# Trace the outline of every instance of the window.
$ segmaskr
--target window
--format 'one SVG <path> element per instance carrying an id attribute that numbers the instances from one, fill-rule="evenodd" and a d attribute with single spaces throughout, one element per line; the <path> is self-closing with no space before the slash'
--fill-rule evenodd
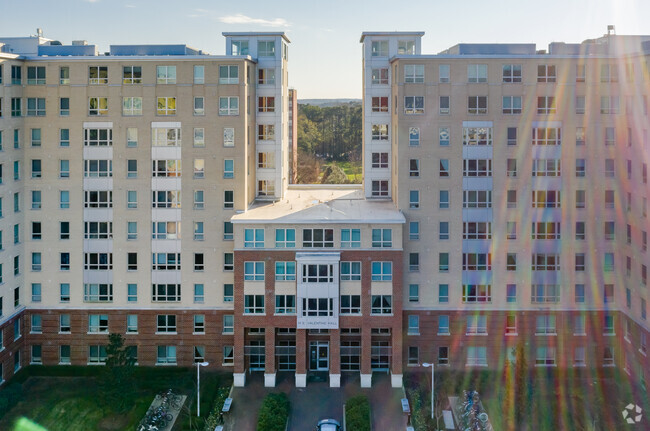
<path id="1" fill-rule="evenodd" d="M 424 114 L 424 96 L 405 96 L 404 101 L 404 114 Z"/>
<path id="2" fill-rule="evenodd" d="M 89 107 L 88 116 L 104 116 L 108 115 L 108 98 L 104 97 L 89 97 Z"/>
<path id="3" fill-rule="evenodd" d="M 387 57 L 388 55 L 388 41 L 386 40 L 381 40 L 379 41 L 372 41 L 371 44 L 371 56 L 374 57 Z"/>
<path id="4" fill-rule="evenodd" d="M 291 248 L 295 247 L 296 242 L 295 237 L 295 229 L 275 229 L 275 248 Z"/>
<path id="5" fill-rule="evenodd" d="M 142 97 L 123 97 L 122 110 L 122 114 L 125 116 L 138 116 L 142 115 Z M 159 115 L 163 115 L 160 112 L 160 99 L 164 98 L 158 98 L 158 105 Z"/>
<path id="6" fill-rule="evenodd" d="M 537 114 L 549 114 L 556 113 L 555 97 L 551 96 L 543 96 L 537 98 Z"/>
<path id="7" fill-rule="evenodd" d="M 157 84 L 176 84 L 176 66 L 156 66 L 156 80 Z"/>
<path id="8" fill-rule="evenodd" d="M 467 359 L 466 366 L 487 366 L 487 348 L 485 347 L 469 346 L 471 347 L 467 347 Z"/>
<path id="9" fill-rule="evenodd" d="M 408 327 L 407 331 L 408 335 L 419 335 L 419 316 L 417 315 L 409 315 L 408 318 Z M 411 362 L 409 357 L 409 363 Z"/>
<path id="10" fill-rule="evenodd" d="M 127 284 L 127 301 L 130 302 L 137 302 L 137 284 L 136 284 L 131 283 Z"/>
<path id="11" fill-rule="evenodd" d="M 585 190 L 576 190 L 576 196 L 575 200 L 576 204 L 576 208 L 585 208 L 586 206 L 586 199 Z"/>
<path id="12" fill-rule="evenodd" d="M 88 365 L 97 364 L 105 364 L 108 357 L 106 349 L 106 346 L 100 345 L 90 345 L 88 352 Z"/>
<path id="13" fill-rule="evenodd" d="M 177 333 L 176 315 L 157 315 L 157 322 L 156 333 Z"/>
<path id="14" fill-rule="evenodd" d="M 89 84 L 93 85 L 102 84 L 108 84 L 108 66 L 89 66 Z"/>
<path id="15" fill-rule="evenodd" d="M 123 66 L 123 84 L 138 84 L 142 83 L 142 70 L 141 66 Z"/>
<path id="16" fill-rule="evenodd" d="M 373 180 L 371 183 L 371 197 L 385 197 L 389 196 L 388 180 Z"/>
<path id="17" fill-rule="evenodd" d="M 373 152 L 372 155 L 372 168 L 388 168 L 388 153 L 377 153 Z"/>
<path id="18" fill-rule="evenodd" d="M 371 314 L 392 314 L 392 295 L 371 295 Z"/>
<path id="19" fill-rule="evenodd" d="M 448 272 L 449 270 L 449 253 L 443 252 L 445 253 L 439 253 L 439 271 L 442 272 Z"/>
<path id="20" fill-rule="evenodd" d="M 487 96 L 469 96 L 468 99 L 468 114 L 475 114 L 473 115 L 482 114 L 487 114 Z"/>
<path id="21" fill-rule="evenodd" d="M 486 302 L 491 302 L 491 285 L 487 284 L 463 284 L 463 295 L 462 299 L 463 303 Z"/>
<path id="22" fill-rule="evenodd" d="M 392 262 L 373 261 L 371 264 L 372 275 L 371 278 L 372 281 L 392 281 Z"/>
<path id="23" fill-rule="evenodd" d="M 409 127 L 409 146 L 412 147 L 419 147 L 420 145 L 420 128 L 418 127 Z"/>
<path id="24" fill-rule="evenodd" d="M 538 315 L 536 318 L 536 335 L 556 335 L 556 317 L 553 315 Z"/>
<path id="25" fill-rule="evenodd" d="M 492 177 L 492 159 L 463 159 L 463 176 L 468 177 Z M 514 160 L 514 164 L 515 172 L 516 173 L 516 159 L 507 159 L 510 160 Z"/>
<path id="26" fill-rule="evenodd" d="M 200 314 L 202 315 L 194 315 L 193 318 L 193 334 L 205 334 L 205 315 Z"/>
<path id="27" fill-rule="evenodd" d="M 275 295 L 275 314 L 296 314 L 296 308 L 295 295 Z"/>
<path id="28" fill-rule="evenodd" d="M 532 208 L 559 208 L 561 205 L 560 195 L 560 191 L 550 190 L 533 190 L 532 193 Z"/>
<path id="29" fill-rule="evenodd" d="M 27 98 L 27 116 L 46 116 L 46 98 Z"/>
<path id="30" fill-rule="evenodd" d="M 385 248 L 388 247 L 392 247 L 392 229 L 372 229 L 372 247 L 381 247 Z"/>
<path id="31" fill-rule="evenodd" d="M 174 365 L 177 363 L 176 354 L 176 346 L 157 346 L 157 351 L 156 364 L 161 365 L 167 365 L 165 364 Z"/>
<path id="32" fill-rule="evenodd" d="M 181 257 L 180 253 L 168 252 L 170 253 L 161 252 L 156 253 L 152 253 L 152 270 L 181 270 Z"/>
<path id="33" fill-rule="evenodd" d="M 59 364 L 62 365 L 69 365 L 71 362 L 71 350 L 70 345 L 61 345 L 59 348 Z"/>
<path id="34" fill-rule="evenodd" d="M 219 115 L 224 116 L 234 116 L 239 115 L 239 97 L 235 96 L 233 97 L 219 97 Z"/>
<path id="35" fill-rule="evenodd" d="M 483 335 L 487 335 L 487 316 L 483 315 L 477 315 L 471 316 L 471 315 L 467 317 L 467 326 L 466 335 L 476 335 L 480 334 Z"/>
<path id="36" fill-rule="evenodd" d="M 230 179 L 234 178 L 234 160 L 232 159 L 225 159 L 224 162 L 224 169 L 223 178 Z"/>
<path id="37" fill-rule="evenodd" d="M 262 97 L 258 97 L 258 112 L 263 113 L 267 113 L 275 112 L 275 97 L 264 96 Z"/>
<path id="38" fill-rule="evenodd" d="M 420 269 L 420 264 L 419 253 L 409 253 L 409 271 L 414 272 L 418 272 Z"/>
<path id="39" fill-rule="evenodd" d="M 41 191 L 32 191 L 31 194 L 31 209 L 41 209 L 42 203 L 42 198 Z M 15 193 L 14 196 L 15 200 L 15 204 L 18 202 L 19 204 L 19 197 L 18 193 Z M 15 212 L 19 211 L 19 207 L 15 206 Z M 16 208 L 18 208 L 18 209 L 17 211 Z"/>
<path id="40" fill-rule="evenodd" d="M 560 177 L 560 159 L 533 159 L 533 177 Z M 576 164 L 577 167 L 577 161 Z"/>
<path id="41" fill-rule="evenodd" d="M 419 302 L 419 285 L 417 284 L 409 284 L 409 302 Z"/>
<path id="42" fill-rule="evenodd" d="M 521 114 L 522 110 L 522 103 L 521 96 L 503 96 L 502 101 L 502 114 Z"/>
<path id="43" fill-rule="evenodd" d="M 438 287 L 438 299 L 439 303 L 448 303 L 449 301 L 449 285 L 447 284 L 439 284 Z"/>
<path id="44" fill-rule="evenodd" d="M 532 239 L 560 239 L 560 222 L 532 222 Z"/>
<path id="45" fill-rule="evenodd" d="M 59 239 L 63 240 L 70 239 L 70 222 L 65 221 L 61 221 L 63 222 L 60 222 L 60 230 Z"/>
<path id="46" fill-rule="evenodd" d="M 340 314 L 357 314 L 361 313 L 361 299 L 360 295 L 341 295 L 340 300 Z"/>
<path id="47" fill-rule="evenodd" d="M 468 82 L 470 83 L 487 82 L 487 64 L 470 64 L 467 66 L 467 70 Z"/>
<path id="48" fill-rule="evenodd" d="M 611 178 L 615 177 L 615 168 L 614 159 L 605 159 L 605 177 Z"/>
<path id="49" fill-rule="evenodd" d="M 226 302 L 233 302 L 234 300 L 234 285 L 232 284 L 224 284 L 223 287 L 223 301 Z"/>
<path id="50" fill-rule="evenodd" d="M 575 101 L 575 113 L 578 114 L 584 114 L 586 109 L 586 107 L 585 96 L 576 96 Z"/>
<path id="51" fill-rule="evenodd" d="M 258 56 L 261 57 L 274 57 L 275 55 L 275 42 L 273 41 L 258 41 Z"/>
<path id="52" fill-rule="evenodd" d="M 419 240 L 420 238 L 420 233 L 419 222 L 409 222 L 409 239 L 412 240 Z"/>
<path id="53" fill-rule="evenodd" d="M 509 303 L 515 303 L 517 300 L 517 288 L 516 284 L 507 284 L 506 287 L 506 302 Z"/>
<path id="54" fill-rule="evenodd" d="M 361 247 L 361 234 L 360 229 L 341 229 L 341 248 L 357 248 Z M 277 244 L 277 228 L 276 231 L 276 247 L 278 247 Z M 295 241 L 293 245 L 295 247 Z M 295 238 L 295 232 L 294 236 Z"/>
<path id="55" fill-rule="evenodd" d="M 614 303 L 614 285 L 612 284 L 605 284 L 604 286 L 604 290 L 603 297 L 604 303 Z"/>
<path id="56" fill-rule="evenodd" d="M 556 65 L 547 65 L 538 65 L 537 72 L 537 82 L 556 82 Z"/>
<path id="57" fill-rule="evenodd" d="M 389 76 L 387 68 L 373 68 L 371 71 L 371 81 L 373 85 L 388 85 L 389 81 Z"/>
<path id="58" fill-rule="evenodd" d="M 535 366 L 556 366 L 556 351 L 555 347 L 547 346 L 537 346 L 536 351 Z"/>
<path id="59" fill-rule="evenodd" d="M 59 69 L 59 84 L 62 85 L 68 85 L 70 84 L 70 80 L 69 67 L 67 66 L 61 66 Z M 1 81 L 1 77 L 0 78 L 0 83 Z M 1 71 L 0 74 L 1 75 Z"/>
<path id="60" fill-rule="evenodd" d="M 275 130 L 274 125 L 264 125 L 260 124 L 259 126 L 258 124 L 258 135 L 257 137 L 258 141 L 269 140 L 273 140 L 275 139 L 275 135 L 274 130 Z"/>
<path id="61" fill-rule="evenodd" d="M 585 265 L 586 267 L 585 260 L 585 254 L 583 253 L 576 253 L 575 256 L 575 271 L 585 271 Z"/>
<path id="62" fill-rule="evenodd" d="M 204 254 L 202 253 L 194 253 L 194 271 L 203 271 L 204 269 Z"/>
<path id="63" fill-rule="evenodd" d="M 449 160 L 447 159 L 440 159 L 439 164 L 439 176 L 442 177 L 449 177 Z"/>
<path id="64" fill-rule="evenodd" d="M 439 193 L 439 208 L 444 209 L 450 208 L 449 207 L 450 203 L 449 202 L 449 191 L 447 190 L 440 190 Z"/>
<path id="65" fill-rule="evenodd" d="M 195 303 L 204 303 L 205 299 L 204 288 L 204 284 L 194 284 L 194 288 L 193 301 Z"/>
<path id="66" fill-rule="evenodd" d="M 11 69 L 11 77 L 12 79 L 11 84 L 14 85 L 21 85 L 22 83 L 22 67 L 20 66 L 13 66 L 12 64 Z"/>
<path id="67" fill-rule="evenodd" d="M 613 221 L 608 221 L 604 222 L 604 232 L 605 240 L 614 240 L 615 238 L 615 222 Z"/>
<path id="68" fill-rule="evenodd" d="M 61 283 L 60 286 L 60 302 L 70 302 L 70 284 L 68 283 Z"/>
<path id="69" fill-rule="evenodd" d="M 234 269 L 234 254 L 232 253 L 224 253 L 224 262 L 223 271 L 233 271 Z"/>
<path id="70" fill-rule="evenodd" d="M 264 261 L 247 261 L 244 265 L 244 280 L 251 281 L 264 281 Z"/>
<path id="71" fill-rule="evenodd" d="M 492 192 L 489 190 L 464 190 L 463 193 L 463 208 L 492 208 Z"/>
<path id="72" fill-rule="evenodd" d="M 531 303 L 558 303 L 560 299 L 560 286 L 553 284 L 533 284 L 532 286 Z"/>
<path id="73" fill-rule="evenodd" d="M 517 269 L 517 257 L 516 253 L 507 253 L 506 258 L 506 270 L 509 271 L 516 271 Z"/>
<path id="74" fill-rule="evenodd" d="M 131 314 L 126 316 L 127 329 L 126 331 L 127 333 L 136 334 L 138 333 L 138 316 L 134 314 Z"/>
<path id="75" fill-rule="evenodd" d="M 232 55 L 239 56 L 249 55 L 249 42 L 245 40 L 243 41 L 232 41 L 231 49 L 232 51 Z"/>
<path id="76" fill-rule="evenodd" d="M 260 169 L 270 169 L 275 168 L 275 152 L 258 152 L 257 155 L 258 156 L 257 167 Z"/>
<path id="77" fill-rule="evenodd" d="M 113 284 L 84 284 L 84 302 L 113 302 Z"/>
<path id="78" fill-rule="evenodd" d="M 88 317 L 88 333 L 108 333 L 108 315 L 98 315 L 90 314 Z"/>
<path id="79" fill-rule="evenodd" d="M 31 286 L 31 299 L 33 303 L 41 302 L 42 296 L 42 287 L 41 283 L 32 283 Z"/>
<path id="80" fill-rule="evenodd" d="M 502 82 L 507 83 L 517 83 L 522 82 L 522 65 L 518 64 L 504 64 L 502 67 Z"/>
<path id="81" fill-rule="evenodd" d="M 388 111 L 388 97 L 372 97 L 372 112 L 383 112 L 387 113 Z"/>
<path id="82" fill-rule="evenodd" d="M 450 135 L 449 128 L 447 127 L 440 127 L 439 130 L 439 145 L 442 146 L 449 146 L 450 142 Z"/>
<path id="83" fill-rule="evenodd" d="M 204 239 L 204 226 L 203 222 L 194 222 L 194 235 L 193 239 L 196 241 L 203 241 Z"/>
<path id="84" fill-rule="evenodd" d="M 275 281 L 296 281 L 296 263 L 292 261 L 275 261 Z"/>
<path id="85" fill-rule="evenodd" d="M 334 246 L 333 237 L 333 229 L 303 229 L 303 248 L 313 248 L 332 247 Z"/>
<path id="86" fill-rule="evenodd" d="M 258 68 L 258 85 L 275 85 L 275 69 L 271 68 Z"/>
<path id="87" fill-rule="evenodd" d="M 449 222 L 441 222 L 443 221 L 439 222 L 439 239 L 441 240 L 445 240 L 449 239 Z"/>
<path id="88" fill-rule="evenodd" d="M 59 101 L 59 112 L 60 116 L 69 116 L 70 114 L 70 99 L 68 98 L 60 98 Z"/>
<path id="89" fill-rule="evenodd" d="M 304 264 L 302 267 L 302 283 L 330 283 L 334 282 L 334 270 L 333 265 L 329 264 Z"/>
<path id="90" fill-rule="evenodd" d="M 244 314 L 264 314 L 264 295 L 244 295 Z"/>
<path id="91" fill-rule="evenodd" d="M 549 146 L 554 145 L 561 145 L 561 128 L 532 128 L 532 145 L 545 145 Z"/>

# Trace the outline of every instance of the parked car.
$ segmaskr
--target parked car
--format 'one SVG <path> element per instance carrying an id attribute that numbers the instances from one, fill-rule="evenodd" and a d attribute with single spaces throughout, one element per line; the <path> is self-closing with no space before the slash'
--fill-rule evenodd
<path id="1" fill-rule="evenodd" d="M 339 431 L 341 430 L 341 426 L 339 422 L 333 419 L 324 419 L 320 421 L 319 420 L 317 427 L 317 431 Z"/>

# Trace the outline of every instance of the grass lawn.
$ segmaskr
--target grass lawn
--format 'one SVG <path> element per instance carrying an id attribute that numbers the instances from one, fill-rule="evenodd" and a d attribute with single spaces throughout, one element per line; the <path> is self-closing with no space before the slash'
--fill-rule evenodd
<path id="1" fill-rule="evenodd" d="M 623 421 L 622 412 L 627 404 L 635 403 L 643 407 L 645 426 L 650 422 L 644 412 L 650 412 L 650 398 L 648 392 L 641 388 L 629 384 L 626 375 L 617 369 L 599 370 L 562 370 L 543 368 L 536 368 L 530 377 L 529 398 L 530 411 L 527 422 L 528 428 L 518 428 L 517 431 L 557 431 L 607 431 L 626 428 L 627 424 Z M 502 373 L 495 371 L 469 372 L 463 373 L 437 369 L 435 375 L 437 410 L 449 409 L 447 396 L 462 396 L 462 390 L 474 389 L 478 391 L 484 408 L 488 414 L 494 430 L 513 431 L 514 411 L 504 405 L 505 396 L 505 387 Z M 415 431 L 436 430 L 430 421 L 430 413 L 431 373 L 425 371 L 416 373 L 405 374 L 405 385 L 408 397 L 415 415 L 420 416 L 420 422 L 426 424 Z"/>
<path id="2" fill-rule="evenodd" d="M 361 163 L 355 163 L 348 161 L 338 161 L 334 163 L 343 169 L 348 179 L 351 184 L 361 184 L 362 172 L 362 168 Z"/>
<path id="3" fill-rule="evenodd" d="M 194 369 L 174 368 L 137 368 L 134 377 L 134 389 L 124 394 L 128 401 L 127 412 L 115 412 L 103 404 L 99 395 L 99 382 L 96 376 L 101 369 L 93 367 L 31 367 L 22 371 L 11 384 L 21 384 L 23 388 L 23 399 L 0 420 L 0 430 L 11 430 L 16 420 L 23 416 L 41 425 L 50 431 L 98 430 L 103 431 L 134 429 L 142 418 L 157 393 L 170 388 L 176 393 L 187 395 L 188 398 L 180 416 L 176 421 L 175 430 L 203 429 L 203 421 L 211 412 L 218 387 L 231 387 L 231 375 L 201 370 L 201 408 L 202 416 L 197 422 L 195 397 L 196 391 L 196 374 Z"/>

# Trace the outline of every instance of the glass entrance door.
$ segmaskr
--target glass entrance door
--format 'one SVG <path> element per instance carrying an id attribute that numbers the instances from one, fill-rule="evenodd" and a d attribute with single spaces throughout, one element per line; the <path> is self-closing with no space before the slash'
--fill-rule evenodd
<path id="1" fill-rule="evenodd" d="M 317 341 L 311 341 L 310 344 L 310 370 L 315 371 L 329 371 L 329 342 Z"/>

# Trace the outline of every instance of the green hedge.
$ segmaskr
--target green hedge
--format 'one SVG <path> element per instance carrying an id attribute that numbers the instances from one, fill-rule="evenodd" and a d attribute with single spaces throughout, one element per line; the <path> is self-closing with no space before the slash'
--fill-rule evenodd
<path id="1" fill-rule="evenodd" d="M 12 382 L 9 384 L 0 391 L 0 419 L 19 402 L 22 400 L 24 395 L 22 386 L 20 383 Z"/>
<path id="2" fill-rule="evenodd" d="M 290 404 L 288 397 L 285 393 L 273 393 L 266 396 L 260 409 L 257 426 L 257 431 L 285 431 L 289 414 Z"/>
<path id="3" fill-rule="evenodd" d="M 345 407 L 346 417 L 346 429 L 357 431 L 370 431 L 370 407 L 368 399 L 365 395 L 359 395 L 347 400 Z"/>
<path id="4" fill-rule="evenodd" d="M 204 427 L 204 431 L 213 431 L 219 423 L 220 418 L 220 414 L 222 410 L 224 403 L 230 392 L 230 388 L 226 387 L 222 387 L 218 389 L 215 399 L 213 409 L 208 417 L 205 421 Z"/>

